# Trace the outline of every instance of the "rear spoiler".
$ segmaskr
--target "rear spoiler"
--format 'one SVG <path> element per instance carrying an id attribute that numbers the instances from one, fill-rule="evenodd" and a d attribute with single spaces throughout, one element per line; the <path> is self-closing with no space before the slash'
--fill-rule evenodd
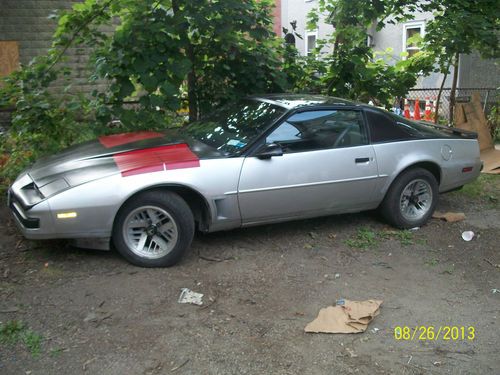
<path id="1" fill-rule="evenodd" d="M 444 126 L 435 124 L 435 123 L 424 121 L 417 121 L 418 123 L 435 128 L 441 131 L 455 135 L 461 136 L 462 138 L 471 139 L 477 139 L 478 137 L 478 133 L 476 132 L 466 130 L 453 127 Z"/>

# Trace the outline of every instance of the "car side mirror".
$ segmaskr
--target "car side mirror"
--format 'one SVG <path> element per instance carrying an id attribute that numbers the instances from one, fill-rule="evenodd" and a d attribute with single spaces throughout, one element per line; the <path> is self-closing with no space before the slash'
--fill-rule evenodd
<path id="1" fill-rule="evenodd" d="M 283 151 L 282 147 L 278 144 L 274 143 L 270 143 L 263 146 L 259 151 L 256 156 L 260 159 L 269 159 L 273 157 L 281 156 L 283 155 Z"/>

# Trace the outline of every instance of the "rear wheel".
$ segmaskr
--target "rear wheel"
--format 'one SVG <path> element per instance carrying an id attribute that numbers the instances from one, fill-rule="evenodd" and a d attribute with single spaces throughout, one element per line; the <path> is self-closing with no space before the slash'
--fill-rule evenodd
<path id="1" fill-rule="evenodd" d="M 392 225 L 396 227 L 406 229 L 420 226 L 424 224 L 429 220 L 435 209 L 438 198 L 438 185 L 435 176 L 424 168 L 415 168 L 404 172 L 398 176 L 391 186 L 380 208 L 382 214 L 387 221 Z"/>
<path id="2" fill-rule="evenodd" d="M 177 263 L 190 245 L 194 234 L 194 221 L 192 213 L 185 201 L 175 193 L 164 191 L 152 191 L 138 195 L 126 203 L 119 211 L 113 230 L 113 241 L 118 251 L 132 264 L 144 267 L 167 267 Z"/>

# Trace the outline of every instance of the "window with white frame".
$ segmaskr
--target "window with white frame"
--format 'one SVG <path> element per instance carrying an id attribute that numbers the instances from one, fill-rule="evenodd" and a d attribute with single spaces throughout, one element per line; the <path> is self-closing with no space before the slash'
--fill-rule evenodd
<path id="1" fill-rule="evenodd" d="M 422 38 L 425 34 L 425 22 L 411 22 L 413 23 L 408 23 L 404 25 L 403 36 L 403 51 L 406 51 L 408 54 L 408 58 L 420 51 L 420 48 L 410 39 L 416 35 L 420 35 Z"/>
<path id="2" fill-rule="evenodd" d="M 305 54 L 306 56 L 312 53 L 316 47 L 317 45 L 316 41 L 317 43 L 318 31 L 317 30 L 313 31 L 308 31 L 306 32 L 305 43 Z"/>

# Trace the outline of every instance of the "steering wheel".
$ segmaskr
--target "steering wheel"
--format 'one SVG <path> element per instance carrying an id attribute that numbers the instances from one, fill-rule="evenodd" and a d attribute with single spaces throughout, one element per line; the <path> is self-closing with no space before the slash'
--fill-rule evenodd
<path id="1" fill-rule="evenodd" d="M 354 125 L 352 124 L 348 126 L 339 134 L 332 147 L 335 148 L 339 145 L 347 134 L 353 129 Z"/>

